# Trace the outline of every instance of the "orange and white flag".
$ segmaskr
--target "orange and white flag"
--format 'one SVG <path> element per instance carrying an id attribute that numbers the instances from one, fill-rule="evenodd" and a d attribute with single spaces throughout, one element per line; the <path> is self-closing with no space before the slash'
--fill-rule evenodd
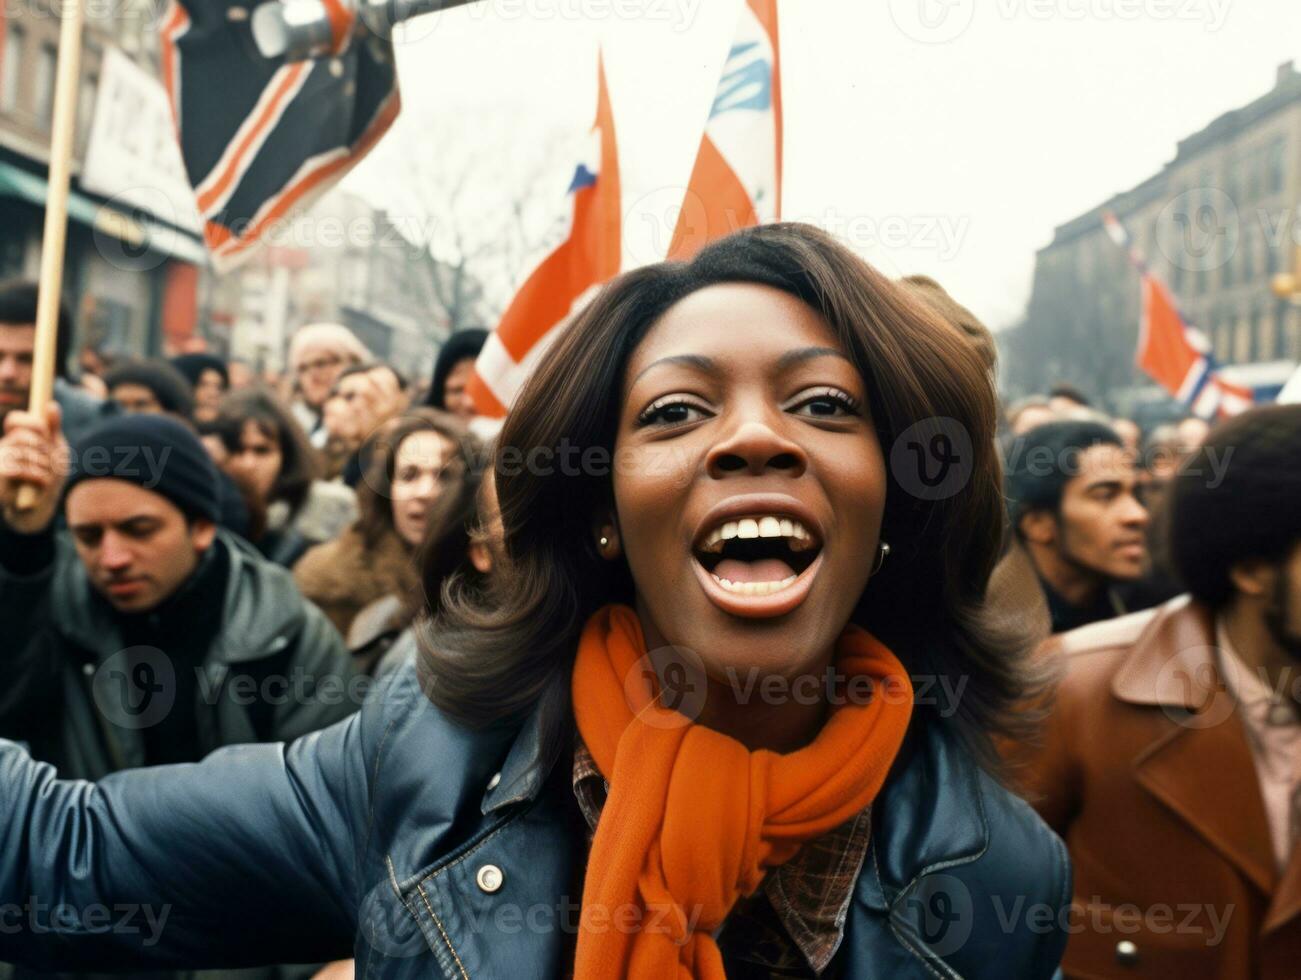
<path id="1" fill-rule="evenodd" d="M 518 291 L 478 357 L 468 389 L 479 415 L 505 417 L 520 389 L 542 355 L 576 313 L 601 286 L 620 272 L 622 252 L 621 197 L 616 136 L 603 62 L 598 62 L 598 102 L 596 118 L 583 158 L 578 162 L 565 199 L 572 202 L 570 228 L 564 240 L 537 266 Z"/>
<path id="2" fill-rule="evenodd" d="M 705 245 L 740 229 L 781 219 L 782 185 L 782 115 L 777 0 L 743 0 L 735 35 L 727 56 L 667 256 L 672 259 L 688 259 Z"/>
<path id="3" fill-rule="evenodd" d="M 1235 415 L 1252 407 L 1255 398 L 1251 389 L 1230 382 L 1220 371 L 1203 336 L 1188 325 L 1167 289 L 1152 274 L 1144 274 L 1142 281 L 1142 318 L 1136 364 L 1197 416 L 1208 419 Z"/>

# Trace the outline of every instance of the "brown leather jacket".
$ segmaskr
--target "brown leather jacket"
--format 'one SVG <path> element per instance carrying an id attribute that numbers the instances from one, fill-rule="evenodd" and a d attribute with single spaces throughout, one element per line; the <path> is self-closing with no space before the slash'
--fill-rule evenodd
<path id="1" fill-rule="evenodd" d="M 1074 865 L 1074 905 L 1063 969 L 1068 977 L 1147 977 L 1180 980 L 1270 980 L 1301 977 L 1301 847 L 1281 875 L 1276 869 L 1255 769 L 1241 718 L 1218 673 L 1212 617 L 1208 610 L 1182 596 L 1162 606 L 1051 638 L 1042 649 L 1045 656 L 1060 658 L 1065 672 L 1047 725 L 1043 747 L 1032 755 L 1024 778 L 1026 794 L 1045 821 L 1065 839 Z"/>

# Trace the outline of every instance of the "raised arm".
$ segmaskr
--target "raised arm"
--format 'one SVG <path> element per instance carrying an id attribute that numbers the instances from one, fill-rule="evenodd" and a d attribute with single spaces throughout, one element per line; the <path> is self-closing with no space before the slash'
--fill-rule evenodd
<path id="1" fill-rule="evenodd" d="M 51 404 L 44 419 L 16 409 L 6 416 L 0 440 L 0 623 L 4 624 L 6 642 L 0 646 L 0 666 L 7 681 L 0 690 L 0 736 L 27 739 L 51 712 L 50 702 L 57 694 L 60 660 L 41 639 L 51 618 L 50 594 L 59 554 L 53 524 L 66 467 L 66 444 L 62 439 L 59 408 Z M 19 491 L 24 485 L 38 490 L 37 505 L 24 512 L 16 508 Z"/>
<path id="2" fill-rule="evenodd" d="M 211 968 L 328 960 L 350 955 L 356 919 L 354 833 L 367 807 L 358 715 L 294 743 L 240 746 L 219 750 L 200 764 L 143 769 L 115 774 L 97 783 L 58 780 L 52 767 L 34 762 L 19 746 L 0 740 L 0 959 L 47 969 L 157 967 Z"/>

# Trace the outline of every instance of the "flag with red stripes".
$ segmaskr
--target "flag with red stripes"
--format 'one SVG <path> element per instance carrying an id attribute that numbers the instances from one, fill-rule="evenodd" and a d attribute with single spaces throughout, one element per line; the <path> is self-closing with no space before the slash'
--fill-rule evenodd
<path id="1" fill-rule="evenodd" d="M 620 175 L 614 121 L 602 62 L 598 60 L 598 103 L 595 123 L 567 190 L 566 199 L 570 206 L 570 226 L 564 239 L 533 271 L 516 294 L 479 355 L 468 390 L 480 415 L 503 417 L 543 353 L 591 295 L 620 271 L 622 247 Z"/>
<path id="2" fill-rule="evenodd" d="M 1252 390 L 1225 378 L 1205 336 L 1191 324 L 1180 311 L 1172 295 L 1150 270 L 1143 253 L 1134 242 L 1127 229 L 1112 211 L 1102 213 L 1104 229 L 1113 242 L 1124 251 L 1131 265 L 1141 275 L 1142 309 L 1136 364 L 1194 414 L 1206 419 L 1237 414 L 1251 407 L 1255 400 Z"/>
<path id="3" fill-rule="evenodd" d="M 295 62 L 264 58 L 255 47 L 250 26 L 254 0 L 173 0 L 161 25 L 161 69 L 176 123 L 185 166 L 194 187 L 207 245 L 219 271 L 235 266 L 275 224 L 322 193 L 357 163 L 392 125 L 400 106 L 392 44 L 363 31 L 354 32 L 352 11 L 339 0 L 324 0 L 330 15 L 333 50 L 328 57 Z"/>
<path id="4" fill-rule="evenodd" d="M 1196 415 L 1206 419 L 1237 414 L 1253 406 L 1254 396 L 1250 389 L 1226 380 L 1218 369 L 1204 336 L 1186 323 L 1166 288 L 1148 272 L 1143 277 L 1143 313 L 1136 359 L 1138 366 Z"/>
<path id="5" fill-rule="evenodd" d="M 782 115 L 777 0 L 745 0 L 741 5 L 736 32 L 727 56 L 668 252 L 669 258 L 688 258 L 708 243 L 743 228 L 781 219 L 782 171 Z"/>

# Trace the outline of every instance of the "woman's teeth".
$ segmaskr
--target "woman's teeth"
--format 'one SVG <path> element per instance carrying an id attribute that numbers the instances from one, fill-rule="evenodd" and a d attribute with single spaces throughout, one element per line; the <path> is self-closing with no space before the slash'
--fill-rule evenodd
<path id="1" fill-rule="evenodd" d="M 720 552 L 724 541 L 733 539 L 778 538 L 788 538 L 791 550 L 806 550 L 816 546 L 813 537 L 807 529 L 797 521 L 788 518 L 766 515 L 726 522 L 712 531 L 700 546 L 703 551 Z"/>
<path id="2" fill-rule="evenodd" d="M 752 582 L 734 582 L 716 575 L 712 575 L 715 581 L 725 590 L 739 595 L 768 595 L 785 589 L 795 582 L 798 576 L 793 575 L 778 581 Z"/>

